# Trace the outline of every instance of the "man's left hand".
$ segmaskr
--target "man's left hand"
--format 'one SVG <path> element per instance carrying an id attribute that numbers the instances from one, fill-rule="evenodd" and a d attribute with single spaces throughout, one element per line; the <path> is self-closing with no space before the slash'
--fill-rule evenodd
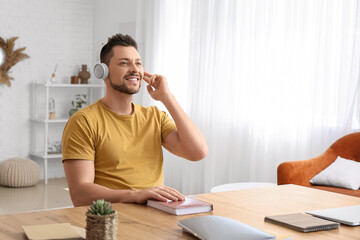
<path id="1" fill-rule="evenodd" d="M 151 74 L 145 71 L 144 74 L 144 79 L 148 84 L 147 89 L 150 95 L 154 100 L 161 101 L 163 102 L 170 94 L 170 92 L 168 88 L 167 82 L 165 77 L 157 74 Z"/>

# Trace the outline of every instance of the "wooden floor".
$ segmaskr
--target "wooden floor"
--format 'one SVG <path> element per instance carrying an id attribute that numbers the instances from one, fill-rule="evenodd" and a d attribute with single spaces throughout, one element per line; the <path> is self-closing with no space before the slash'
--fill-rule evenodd
<path id="1" fill-rule="evenodd" d="M 0 186 L 0 214 L 20 213 L 23 212 L 34 211 L 48 209 L 53 209 L 71 207 L 73 206 L 71 201 L 67 187 L 67 183 L 65 178 L 58 178 L 56 179 L 49 179 L 47 185 L 44 184 L 44 181 L 41 181 L 37 184 L 35 186 L 23 188 L 11 188 Z"/>

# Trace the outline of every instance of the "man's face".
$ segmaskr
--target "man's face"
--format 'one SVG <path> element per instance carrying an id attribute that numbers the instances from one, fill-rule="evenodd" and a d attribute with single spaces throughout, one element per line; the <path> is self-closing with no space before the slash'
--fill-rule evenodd
<path id="1" fill-rule="evenodd" d="M 128 94 L 134 94 L 139 91 L 144 74 L 144 70 L 142 66 L 142 62 L 140 56 L 138 52 L 134 47 L 130 46 L 113 46 L 113 56 L 110 60 L 109 66 L 109 83 L 112 88 L 117 91 Z"/>

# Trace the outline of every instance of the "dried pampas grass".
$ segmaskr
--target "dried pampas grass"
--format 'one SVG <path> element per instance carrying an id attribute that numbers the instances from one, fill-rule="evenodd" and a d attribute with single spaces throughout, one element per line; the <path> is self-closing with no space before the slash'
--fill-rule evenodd
<path id="1" fill-rule="evenodd" d="M 20 61 L 24 59 L 30 57 L 26 54 L 21 52 L 26 49 L 25 47 L 21 48 L 18 49 L 14 51 L 13 49 L 15 44 L 15 40 L 19 39 L 16 37 L 11 38 L 7 41 L 6 41 L 0 37 L 0 48 L 4 49 L 5 55 L 5 61 L 0 67 L 0 84 L 7 84 L 10 88 L 11 84 L 10 80 L 14 80 L 14 78 L 9 76 L 8 72 L 11 68 L 13 66 Z"/>

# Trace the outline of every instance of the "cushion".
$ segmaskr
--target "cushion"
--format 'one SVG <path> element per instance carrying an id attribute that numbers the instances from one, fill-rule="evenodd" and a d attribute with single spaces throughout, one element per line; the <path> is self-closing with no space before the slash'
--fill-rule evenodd
<path id="1" fill-rule="evenodd" d="M 28 159 L 16 158 L 13 158 L 0 162 L 0 184 L 4 186 L 13 187 L 26 187 L 35 185 L 39 181 L 40 177 L 40 169 L 37 163 L 33 161 Z"/>
<path id="2" fill-rule="evenodd" d="M 323 185 L 328 186 L 345 188 L 354 190 L 358 190 L 360 187 L 360 163 L 352 160 L 348 160 L 340 157 L 338 157 L 334 162 L 325 169 L 311 179 L 310 182 L 315 185 Z"/>

